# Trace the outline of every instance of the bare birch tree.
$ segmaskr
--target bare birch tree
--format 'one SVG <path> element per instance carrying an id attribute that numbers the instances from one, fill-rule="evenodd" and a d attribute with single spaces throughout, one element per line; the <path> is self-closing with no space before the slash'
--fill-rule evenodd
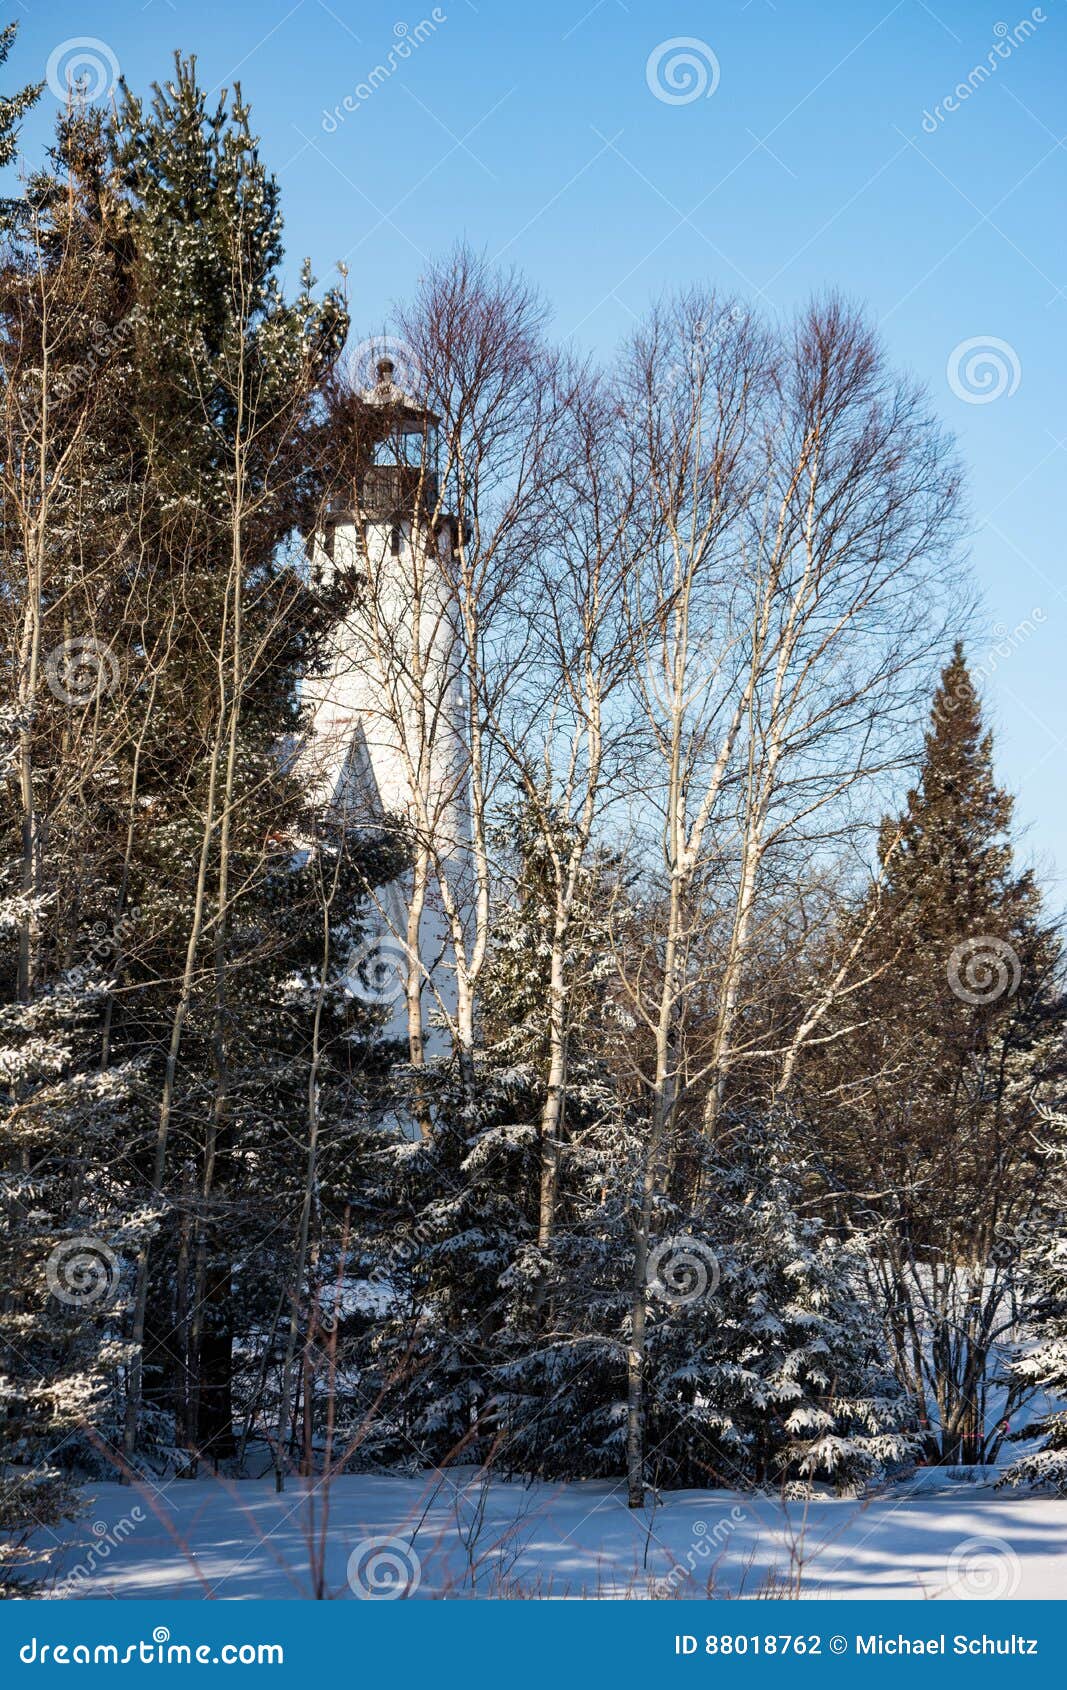
<path id="1" fill-rule="evenodd" d="M 693 296 L 656 315 L 634 343 L 629 370 L 634 439 L 654 510 L 636 614 L 642 661 L 635 680 L 646 711 L 651 772 L 644 778 L 662 821 L 663 925 L 652 997 L 633 984 L 630 996 L 650 1031 L 648 1146 L 637 1218 L 629 1405 L 630 1497 L 636 1507 L 642 1497 L 641 1418 L 646 1263 L 660 1156 L 683 1094 L 703 1097 L 704 1128 L 713 1130 L 736 1056 L 745 964 L 758 935 L 764 869 L 778 850 L 803 851 L 818 864 L 847 822 L 850 801 L 899 760 L 901 729 L 943 630 L 940 612 L 951 572 L 958 483 L 949 450 L 914 387 L 893 377 L 861 320 L 834 301 L 810 309 L 785 339 L 762 332 L 738 309 Z M 694 1035 L 694 1012 L 712 1003 L 710 1046 Z"/>
<path id="2" fill-rule="evenodd" d="M 632 461 L 620 448 L 620 399 L 610 382 L 564 362 L 556 372 L 560 395 L 557 424 L 541 451 L 540 527 L 530 567 L 519 579 L 520 590 L 537 612 L 529 618 L 523 663 L 511 671 L 491 718 L 492 728 L 540 841 L 549 876 L 551 909 L 548 945 L 547 1059 L 539 1127 L 540 1151 L 537 1242 L 543 1252 L 553 1237 L 568 1084 L 567 1056 L 574 992 L 587 967 L 575 937 L 576 909 L 597 839 L 604 836 L 605 814 L 624 792 L 633 752 L 632 700 L 624 688 L 631 670 L 627 613 L 637 504 Z"/>

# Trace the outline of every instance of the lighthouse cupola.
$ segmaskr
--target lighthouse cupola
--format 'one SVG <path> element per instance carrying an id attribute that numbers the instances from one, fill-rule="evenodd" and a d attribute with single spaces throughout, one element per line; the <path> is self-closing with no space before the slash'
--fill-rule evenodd
<path id="1" fill-rule="evenodd" d="M 378 361 L 376 383 L 360 392 L 362 449 L 357 479 L 357 501 L 366 520 L 385 522 L 410 520 L 414 514 L 434 511 L 438 493 L 439 417 L 398 386 L 394 362 L 385 356 Z"/>

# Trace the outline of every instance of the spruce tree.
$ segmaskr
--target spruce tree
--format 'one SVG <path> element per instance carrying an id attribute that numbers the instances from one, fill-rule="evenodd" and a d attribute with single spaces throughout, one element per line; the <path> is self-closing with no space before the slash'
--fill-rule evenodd
<path id="1" fill-rule="evenodd" d="M 0 93 L 0 170 L 10 164 L 16 156 L 19 124 L 38 99 L 44 85 L 38 83 L 29 85 L 13 94 Z M 6 63 L 17 36 L 18 24 L 13 22 L 0 30 L 0 67 Z M 18 199 L 0 198 L 0 228 L 8 227 L 22 204 Z"/>
<path id="2" fill-rule="evenodd" d="M 358 936 L 358 897 L 384 873 L 387 856 L 374 841 L 324 839 L 288 748 L 305 732 L 298 678 L 314 661 L 324 619 L 291 540 L 314 515 L 313 431 L 317 392 L 341 345 L 346 319 L 337 296 L 284 298 L 279 279 L 282 251 L 279 190 L 260 158 L 240 90 L 209 103 L 192 61 L 176 60 L 175 74 L 146 104 L 125 89 L 115 129 L 114 157 L 129 204 L 135 280 L 136 416 L 150 497 L 143 529 L 151 562 L 154 623 L 168 626 L 167 646 L 144 697 L 150 716 L 139 758 L 139 832 L 131 890 L 150 944 L 115 1016 L 114 1039 L 151 1050 L 141 1168 L 152 1197 L 166 1196 L 172 1218 L 139 1262 L 131 1339 L 137 1351 L 126 1443 L 133 1450 L 145 1399 L 174 1415 L 180 1440 L 219 1459 L 234 1450 L 233 1366 L 238 1319 L 275 1320 L 279 1287 L 262 1274 L 266 1263 L 285 1272 L 298 1218 L 310 1068 L 322 1079 L 322 1039 L 343 1038 L 349 1067 L 374 1022 L 354 999 L 334 1007 L 346 946 Z M 258 1185 L 293 1190 L 293 1210 L 277 1213 L 256 1198 Z M 324 922 L 320 885 L 324 851 L 335 890 Z M 329 1006 L 309 987 L 323 969 Z"/>
<path id="3" fill-rule="evenodd" d="M 70 1473 L 101 1468 L 100 1455 L 119 1425 L 117 1374 L 123 1360 L 124 1258 L 150 1227 L 128 1159 L 138 1068 L 135 1056 L 111 1060 L 103 1027 L 122 937 L 123 756 L 131 680 L 115 659 L 123 613 L 122 567 L 131 523 L 127 427 L 129 363 L 120 329 L 128 303 L 119 208 L 105 186 L 101 121 L 93 112 L 62 113 L 49 165 L 30 178 L 0 277 L 0 324 L 5 450 L 0 486 L 3 641 L 11 689 L 0 820 L 0 918 L 5 940 L 0 979 L 0 1189 L 4 1298 L 0 1319 L 2 1513 L 14 1537 L 73 1505 Z"/>
<path id="4" fill-rule="evenodd" d="M 912 1407 L 884 1362 L 876 1309 L 869 1296 L 863 1240 L 842 1241 L 804 1203 L 811 1170 L 788 1116 L 726 1120 L 701 1174 L 705 1200 L 699 1215 L 678 1214 L 651 1256 L 659 1265 L 652 1298 L 650 1436 L 667 1483 L 778 1486 L 829 1480 L 841 1491 L 854 1492 L 908 1459 L 913 1447 L 909 1424 Z"/>
<path id="5" fill-rule="evenodd" d="M 546 1022 L 549 947 L 554 901 L 542 825 L 521 800 L 508 810 L 494 839 L 504 887 L 494 911 L 494 942 L 482 990 L 483 1040 L 473 1096 L 446 1073 L 437 1077 L 433 1132 L 423 1144 L 382 1147 L 376 1214 L 367 1216 L 366 1261 L 381 1295 L 376 1319 L 363 1323 L 363 1403 L 385 1389 L 384 1432 L 365 1439 L 364 1454 L 384 1459 L 415 1447 L 425 1460 L 442 1461 L 459 1449 L 465 1461 L 492 1450 L 496 1465 L 520 1471 L 606 1471 L 617 1458 L 614 1409 L 603 1402 L 617 1391 L 618 1344 L 613 1332 L 606 1337 L 594 1311 L 602 1289 L 609 1303 L 615 1299 L 612 1223 L 605 1223 L 605 1201 L 618 1215 L 618 1198 L 605 1196 L 624 1156 L 625 1118 L 606 1054 L 617 1025 L 612 1012 L 606 914 L 617 869 L 610 857 L 595 857 L 581 881 L 574 914 L 574 968 L 556 1228 L 548 1250 L 538 1244 L 540 1153 L 538 1130 L 550 1066 Z"/>
<path id="6" fill-rule="evenodd" d="M 898 1370 L 921 1406 L 930 1457 L 981 1460 L 997 1441 L 985 1409 L 998 1347 L 1007 1339 L 1007 1301 L 1017 1261 L 1003 1245 L 1033 1215 L 1043 1174 L 1031 1091 L 1063 1065 L 1063 1010 L 1057 982 L 1059 942 L 1043 915 L 1033 874 L 1016 868 L 1010 834 L 1013 801 L 994 778 L 993 745 L 961 647 L 957 646 L 936 688 L 919 778 L 899 818 L 885 820 L 880 834 L 881 883 L 853 918 L 856 930 L 870 930 L 856 968 L 863 982 L 840 1002 L 798 1070 L 801 1095 L 840 1225 L 879 1228 L 879 1265 Z"/>
<path id="7" fill-rule="evenodd" d="M 1041 1135 L 1048 1158 L 1048 1175 L 1038 1216 L 1024 1237 L 1021 1266 L 1025 1276 L 1029 1317 L 1009 1366 L 1009 1380 L 1028 1395 L 1038 1392 L 1044 1401 L 1036 1418 L 1011 1436 L 1039 1444 L 1010 1464 L 1001 1482 L 1010 1485 L 1052 1489 L 1062 1496 L 1067 1494 L 1067 1239 L 1067 1114 L 1053 1109 L 1042 1109 Z"/>

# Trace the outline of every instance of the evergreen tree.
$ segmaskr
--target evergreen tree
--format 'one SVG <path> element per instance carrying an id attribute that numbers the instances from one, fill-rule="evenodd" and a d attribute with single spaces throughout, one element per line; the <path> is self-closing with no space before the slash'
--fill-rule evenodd
<path id="1" fill-rule="evenodd" d="M 1022 1255 L 1022 1269 L 1028 1275 L 1027 1300 L 1031 1311 L 1023 1342 L 1018 1345 L 1009 1370 L 1013 1381 L 1027 1393 L 1040 1392 L 1046 1401 L 1041 1413 L 1016 1436 L 1042 1440 L 1039 1446 L 1010 1465 L 1001 1482 L 1009 1485 L 1052 1488 L 1061 1496 L 1067 1493 L 1067 1327 L 1067 1117 L 1060 1111 L 1042 1110 L 1042 1135 L 1048 1156 L 1049 1174 L 1037 1223 L 1027 1230 Z"/>
<path id="2" fill-rule="evenodd" d="M 651 1252 L 658 1269 L 653 1286 L 650 1349 L 654 1384 L 648 1437 L 668 1483 L 776 1486 L 823 1478 L 850 1492 L 906 1460 L 914 1446 L 907 1430 L 911 1407 L 883 1361 L 877 1313 L 868 1296 L 863 1240 L 841 1243 L 821 1221 L 804 1213 L 804 1191 L 811 1173 L 787 1118 L 728 1121 L 701 1174 L 705 1200 L 699 1217 L 676 1216 L 675 1229 Z"/>
<path id="3" fill-rule="evenodd" d="M 362 1405 L 387 1390 L 382 1439 L 372 1432 L 363 1449 L 382 1459 L 416 1449 L 435 1462 L 462 1448 L 466 1461 L 491 1450 L 501 1467 L 544 1470 L 568 1459 L 579 1472 L 598 1466 L 580 1404 L 596 1394 L 592 1380 L 574 1393 L 571 1380 L 587 1372 L 594 1349 L 617 1360 L 617 1340 L 588 1329 L 595 1287 L 613 1243 L 603 1236 L 603 1204 L 620 1153 L 623 1113 L 606 1054 L 614 1030 L 604 918 L 616 868 L 609 858 L 597 858 L 584 876 L 574 912 L 575 980 L 568 1037 L 566 1103 L 555 1231 L 548 1250 L 538 1244 L 540 1153 L 538 1129 L 548 1076 L 547 1004 L 549 939 L 554 908 L 543 830 L 520 802 L 509 813 L 496 839 L 509 890 L 494 910 L 494 943 L 483 990 L 484 1042 L 473 1099 L 457 1076 L 438 1076 L 432 1136 L 418 1147 L 403 1143 L 382 1152 L 383 1178 L 367 1242 L 367 1260 L 384 1299 L 376 1320 L 365 1323 Z"/>
<path id="4" fill-rule="evenodd" d="M 331 994 L 356 931 L 359 895 L 378 880 L 385 854 L 372 839 L 359 854 L 354 837 L 338 845 L 321 839 L 295 765 L 284 753 L 305 731 L 297 682 L 316 657 L 323 615 L 289 540 L 311 520 L 315 493 L 311 441 L 317 392 L 342 343 L 346 318 L 335 294 L 286 301 L 280 288 L 281 222 L 277 184 L 264 168 L 239 89 L 209 105 L 192 61 L 176 60 L 175 75 L 146 105 L 125 89 L 115 132 L 115 160 L 129 201 L 135 277 L 136 416 L 148 483 L 153 622 L 167 626 L 167 647 L 144 698 L 150 719 L 139 753 L 139 828 L 131 890 L 151 945 L 116 1011 L 114 1038 L 152 1051 L 143 1168 L 152 1194 L 167 1193 L 174 1219 L 139 1265 L 131 1337 L 137 1352 L 126 1444 L 132 1448 L 145 1395 L 174 1412 L 180 1440 L 219 1457 L 234 1449 L 232 1388 L 236 1315 L 267 1256 L 277 1263 L 279 1223 L 291 1244 L 301 1203 L 280 1219 L 255 1199 L 255 1182 L 288 1184 L 302 1166 L 303 1131 L 310 1066 L 321 1073 L 324 1030 L 320 993 L 298 983 L 321 978 L 307 951 L 322 955 Z M 321 911 L 323 851 L 338 864 L 327 918 Z M 351 997 L 346 1014 L 367 1035 L 373 1022 Z M 255 1309 L 263 1319 L 277 1287 Z"/>
<path id="5" fill-rule="evenodd" d="M 42 91 L 43 82 L 27 86 L 13 94 L 0 94 L 0 168 L 4 168 L 12 162 L 16 155 L 19 125 L 26 112 L 32 108 Z M 18 23 L 11 23 L 0 30 L 0 67 L 6 63 L 17 35 Z M 0 228 L 7 227 L 20 207 L 20 201 L 7 198 L 0 198 Z"/>
<path id="6" fill-rule="evenodd" d="M 1009 835 L 1013 801 L 994 778 L 992 743 L 961 648 L 957 646 L 937 688 L 918 782 L 900 818 L 884 822 L 881 835 L 882 882 L 854 917 L 857 931 L 870 931 L 858 964 L 861 986 L 842 998 L 797 1071 L 804 1106 L 842 1226 L 877 1220 L 880 1230 L 879 1266 L 898 1371 L 923 1406 L 931 1457 L 979 1460 L 997 1435 L 985 1418 L 991 1361 L 1006 1332 L 1005 1298 L 1015 1267 L 1002 1242 L 1033 1214 L 1042 1176 L 1031 1096 L 1035 1083 L 1056 1071 L 1063 1061 L 1063 1010 L 1057 984 L 1059 942 L 1043 916 L 1033 875 L 1016 869 Z"/>
<path id="7" fill-rule="evenodd" d="M 47 1564 L 48 1550 L 29 1552 L 24 1540 L 37 1529 L 78 1510 L 74 1476 L 108 1471 L 103 1451 L 116 1440 L 121 1423 L 117 1370 L 129 1356 L 119 1328 L 126 1290 L 122 1264 L 151 1217 L 130 1212 L 131 1193 L 122 1158 L 130 1119 L 130 1068 L 98 1066 L 100 1006 L 108 984 L 105 970 L 90 960 L 61 972 L 27 1004 L 9 1002 L 0 1009 L 0 1212 L 0 1273 L 6 1290 L 0 1314 L 0 1529 L 7 1539 L 0 1553 L 0 1583 L 23 1584 Z M 9 936 L 19 915 L 6 900 L 0 907 L 0 923 Z"/>
<path id="8" fill-rule="evenodd" d="M 276 189 L 263 172 L 241 100 L 208 113 L 191 66 L 147 112 L 129 98 L 116 135 L 92 109 L 64 113 L 50 168 L 31 177 L 0 299 L 5 374 L 4 637 L 15 686 L 5 795 L 4 926 L 14 936 L 0 1019 L 4 1201 L 12 1225 L 2 1339 L 9 1408 L 1 1426 L 15 1492 L 36 1501 L 9 1519 L 27 1527 L 62 1495 L 50 1452 L 62 1448 L 66 1467 L 121 1460 L 120 1363 L 129 1362 L 125 1452 L 163 1462 L 232 1450 L 234 1345 L 246 1417 L 272 1414 L 262 1383 L 285 1351 L 288 1308 L 306 1319 L 314 1276 L 299 1218 L 313 1184 L 312 1250 L 324 1253 L 341 1235 L 372 1113 L 377 1021 L 345 978 L 367 890 L 399 869 L 396 848 L 312 814 L 291 753 L 304 729 L 298 684 L 336 607 L 320 599 L 289 540 L 313 519 L 315 395 L 345 330 L 338 300 L 285 302 L 276 280 L 281 251 Z M 67 1302 L 48 1287 L 69 1253 L 95 1299 Z M 309 1170 L 308 1139 L 329 1134 L 328 1189 Z"/>
<path id="9" fill-rule="evenodd" d="M 119 213 L 102 180 L 102 128 L 96 115 L 73 110 L 62 116 L 49 168 L 31 177 L 0 278 L 0 322 L 5 450 L 0 480 L 3 643 L 12 684 L 0 819 L 0 923 L 6 936 L 0 978 L 0 1200 L 4 1213 L 0 1363 L 4 1376 L 0 1437 L 4 1524 L 17 1536 L 74 1504 L 67 1482 L 73 1468 L 100 1467 L 99 1453 L 118 1425 L 117 1369 L 125 1356 L 120 1327 L 126 1290 L 121 1262 L 151 1223 L 126 1160 L 139 1062 L 132 1054 L 112 1062 L 102 1028 L 122 932 L 117 903 L 122 851 L 122 751 L 129 683 L 113 656 L 123 597 L 118 584 L 129 525 L 124 420 L 130 368 L 118 333 L 127 301 Z"/>

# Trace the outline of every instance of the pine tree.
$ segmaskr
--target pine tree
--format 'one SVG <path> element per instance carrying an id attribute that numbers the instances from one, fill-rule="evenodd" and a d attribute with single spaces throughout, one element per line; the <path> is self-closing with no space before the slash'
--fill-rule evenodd
<path id="1" fill-rule="evenodd" d="M 322 1012 L 317 993 L 289 989 L 309 946 L 325 942 L 317 873 L 325 843 L 303 848 L 318 832 L 294 765 L 282 752 L 304 732 L 297 680 L 315 657 L 323 617 L 288 541 L 311 517 L 315 488 L 309 443 L 318 389 L 344 339 L 345 315 L 335 294 L 285 300 L 277 277 L 282 256 L 279 189 L 262 164 L 239 89 L 209 106 L 192 61 L 176 61 L 175 75 L 147 105 L 125 90 L 115 132 L 115 159 L 129 200 L 135 276 L 136 415 L 148 483 L 153 622 L 168 627 L 166 654 L 154 670 L 138 773 L 141 821 L 131 891 L 152 944 L 116 1015 L 114 1037 L 153 1051 L 143 1173 L 153 1196 L 166 1191 L 175 1220 L 138 1264 L 132 1339 L 137 1351 L 126 1444 L 132 1450 L 145 1396 L 174 1413 L 181 1440 L 216 1457 L 233 1453 L 233 1351 L 246 1277 L 277 1249 L 278 1218 L 254 1201 L 252 1179 L 276 1179 L 294 1147 L 288 1121 L 305 1121 L 310 1063 L 321 1069 Z M 346 867 L 328 920 L 331 980 L 340 970 L 339 933 L 355 933 L 353 881 L 374 885 L 384 856 L 373 840 L 356 874 L 354 839 L 339 848 Z"/>
<path id="2" fill-rule="evenodd" d="M 14 94 L 0 94 L 0 170 L 10 164 L 16 156 L 19 123 L 36 102 L 43 88 L 44 83 L 30 84 Z M 0 67 L 6 63 L 17 35 L 18 23 L 11 23 L 0 30 Z M 20 201 L 0 197 L 0 228 L 7 228 L 21 207 Z"/>
<path id="3" fill-rule="evenodd" d="M 700 1216 L 674 1218 L 675 1233 L 661 1240 L 651 1257 L 657 1263 L 650 1348 L 654 1386 L 648 1435 L 669 1482 L 772 1486 L 826 1479 L 852 1492 L 908 1458 L 913 1446 L 907 1427 L 911 1408 L 882 1359 L 877 1313 L 867 1294 L 863 1240 L 839 1241 L 822 1221 L 804 1213 L 804 1190 L 811 1173 L 787 1117 L 731 1119 L 718 1137 L 701 1180 L 706 1196 Z"/>
<path id="4" fill-rule="evenodd" d="M 1018 1436 L 1042 1440 L 1038 1447 L 1011 1464 L 1000 1482 L 1007 1485 L 1054 1489 L 1061 1496 L 1067 1493 L 1067 1370 L 1067 1118 L 1062 1111 L 1043 1109 L 1041 1135 L 1047 1152 L 1049 1173 L 1037 1222 L 1026 1230 L 1021 1266 L 1027 1278 L 1027 1301 L 1030 1311 L 1023 1342 L 1019 1342 L 1010 1365 L 1010 1378 L 1028 1394 L 1038 1392 L 1044 1396 L 1046 1407 Z"/>
<path id="5" fill-rule="evenodd" d="M 31 176 L 0 278 L 0 353 L 4 374 L 3 546 L 3 636 L 13 700 L 4 712 L 10 732 L 1 814 L 0 921 L 6 936 L 0 982 L 0 1169 L 5 1295 L 0 1321 L 4 1408 L 0 1420 L 4 1525 L 16 1535 L 75 1506 L 68 1480 L 73 1468 L 95 1468 L 118 1423 L 117 1370 L 122 1361 L 123 1257 L 151 1226 L 125 1158 L 138 1070 L 135 1059 L 110 1061 L 102 1029 L 121 933 L 116 903 L 121 857 L 121 756 L 128 691 L 111 649 L 123 597 L 114 584 L 128 526 L 123 422 L 129 370 L 117 332 L 127 302 L 118 219 L 101 181 L 101 122 L 92 113 L 64 113 L 48 169 Z"/>
<path id="6" fill-rule="evenodd" d="M 1042 1177 L 1031 1092 L 1063 1061 L 1063 1009 L 1057 986 L 1058 940 L 1044 919 L 1033 875 L 1015 867 L 1010 839 L 1012 800 L 994 779 L 992 745 L 961 647 L 957 647 L 937 686 L 919 780 L 899 819 L 884 822 L 881 833 L 882 880 L 873 913 L 865 904 L 855 915 L 856 931 L 870 930 L 860 961 L 865 983 L 840 1003 L 798 1069 L 801 1094 L 841 1225 L 874 1215 L 880 1224 L 880 1268 L 898 1372 L 924 1408 L 931 1457 L 978 1460 L 997 1440 L 984 1406 L 997 1345 L 1006 1335 L 1006 1296 L 1016 1263 L 1002 1243 L 1033 1214 Z"/>
<path id="7" fill-rule="evenodd" d="M 566 1106 L 554 1235 L 548 1249 L 538 1242 L 541 1161 L 538 1129 L 550 1070 L 546 1010 L 553 897 L 542 829 L 521 802 L 509 811 L 495 840 L 508 889 L 494 909 L 494 946 L 483 983 L 484 1036 L 473 1098 L 457 1078 L 439 1075 L 434 1100 L 434 1131 L 424 1143 L 383 1149 L 378 1211 L 365 1235 L 368 1263 L 385 1305 L 364 1333 L 364 1403 L 386 1389 L 384 1443 L 373 1433 L 364 1450 L 386 1460 L 417 1448 L 425 1460 L 442 1461 L 461 1448 L 464 1461 L 489 1452 L 503 1469 L 547 1471 L 607 1471 L 619 1449 L 598 1450 L 616 1431 L 612 1409 L 602 1416 L 597 1384 L 588 1374 L 595 1352 L 609 1374 L 618 1363 L 618 1341 L 589 1326 L 599 1279 L 613 1299 L 612 1237 L 604 1237 L 604 1204 L 625 1125 L 605 1051 L 614 1032 L 604 918 L 616 868 L 609 858 L 595 858 L 582 881 L 573 916 L 575 982 L 568 1033 Z"/>
<path id="8" fill-rule="evenodd" d="M 208 113 L 190 65 L 147 113 L 131 98 L 115 135 L 93 110 L 64 113 L 50 168 L 31 178 L 0 300 L 9 427 L 4 482 L 4 635 L 16 684 L 6 790 L 3 919 L 16 938 L 0 1021 L 4 1201 L 12 1230 L 2 1352 L 10 1405 L 2 1429 L 18 1495 L 61 1506 L 56 1447 L 69 1468 L 147 1457 L 164 1464 L 232 1450 L 235 1368 L 245 1423 L 273 1415 L 266 1383 L 284 1351 L 290 1306 L 303 1332 L 316 1291 L 315 1260 L 333 1265 L 376 1111 L 377 1020 L 345 978 L 368 889 L 398 872 L 396 848 L 310 813 L 291 750 L 305 728 L 298 687 L 331 615 L 301 565 L 298 530 L 312 521 L 317 488 L 313 443 L 317 386 L 340 345 L 345 321 L 337 299 L 285 301 L 276 280 L 281 254 L 277 190 L 262 169 L 241 100 Z M 51 1293 L 49 1273 L 70 1254 L 90 1290 L 103 1273 L 107 1297 L 75 1316 Z M 316 1137 L 329 1145 L 316 1173 L 307 1146 Z M 121 1363 L 129 1366 L 123 1431 Z M 34 1521 L 11 1502 L 13 1527 Z"/>
<path id="9" fill-rule="evenodd" d="M 521 1212 L 531 1231 L 515 1238 L 511 1261 L 501 1279 L 490 1388 L 495 1407 L 494 1427 L 506 1438 L 500 1459 L 517 1470 L 607 1472 L 619 1461 L 619 1350 L 615 1334 L 621 1314 L 615 1259 L 622 1212 L 617 1185 L 634 1159 L 633 1123 L 613 1065 L 613 1046 L 622 1028 L 609 923 L 622 867 L 607 850 L 592 848 L 577 878 L 562 963 L 566 1008 L 560 1117 L 554 1154 L 551 1227 L 545 1228 L 545 1161 L 539 1137 L 553 1068 L 549 1029 L 554 931 L 558 907 L 558 864 L 567 861 L 573 830 L 542 795 L 537 815 L 525 799 L 507 817 L 500 830 L 501 855 L 511 868 L 509 894 L 495 912 L 494 945 L 483 992 L 487 1074 L 497 1088 L 511 1088 L 510 1139 L 524 1122 L 531 1163 Z"/>
<path id="10" fill-rule="evenodd" d="M 117 1380 L 119 1367 L 128 1357 L 120 1326 L 125 1293 L 123 1263 L 152 1217 L 130 1211 L 130 1184 L 124 1170 L 124 1143 L 130 1124 L 131 1070 L 98 1066 L 100 1009 L 108 984 L 105 969 L 88 954 L 86 963 L 63 970 L 27 1004 L 7 1003 L 0 1011 L 0 1094 L 5 1102 L 0 1127 L 0 1274 L 7 1289 L 0 1317 L 0 1464 L 0 1527 L 9 1539 L 0 1557 L 0 1586 L 9 1560 L 13 1582 L 24 1582 L 47 1563 L 48 1551 L 28 1552 L 25 1536 L 78 1509 L 73 1476 L 107 1471 L 101 1452 L 116 1440 L 121 1422 Z M 0 907 L 0 922 L 10 935 L 19 916 L 8 901 Z"/>

